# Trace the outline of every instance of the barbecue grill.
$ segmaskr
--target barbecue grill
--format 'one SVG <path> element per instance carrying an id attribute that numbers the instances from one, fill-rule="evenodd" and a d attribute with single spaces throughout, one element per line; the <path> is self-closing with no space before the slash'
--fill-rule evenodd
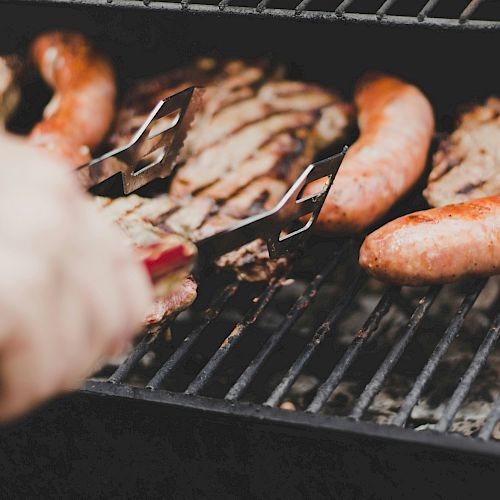
<path id="1" fill-rule="evenodd" d="M 360 240 L 315 238 L 304 255 L 277 271 L 266 284 L 241 283 L 228 273 L 210 272 L 201 280 L 199 297 L 193 306 L 178 317 L 145 333 L 125 359 L 114 361 L 85 383 L 80 392 L 52 403 L 2 432 L 1 462 L 4 472 L 0 487 L 1 496 L 127 497 L 274 498 L 397 498 L 401 495 L 440 497 L 492 496 L 500 463 L 500 386 L 499 382 L 500 282 L 495 278 L 450 286 L 412 289 L 384 286 L 365 276 L 356 263 Z M 357 76 L 369 68 L 391 71 L 420 85 L 434 103 L 441 133 L 451 126 L 458 105 L 500 91 L 500 79 L 494 63 L 487 62 L 488 51 L 499 43 L 500 5 L 489 1 L 357 1 L 223 0 L 219 2 L 107 0 L 49 1 L 4 4 L 0 18 L 2 51 L 9 52 L 48 27 L 75 27 L 92 35 L 115 58 L 123 85 L 137 77 L 152 74 L 206 53 L 228 56 L 269 56 L 290 63 L 294 76 L 335 86 L 348 95 Z M 391 217 L 423 207 L 420 185 L 394 211 Z"/>

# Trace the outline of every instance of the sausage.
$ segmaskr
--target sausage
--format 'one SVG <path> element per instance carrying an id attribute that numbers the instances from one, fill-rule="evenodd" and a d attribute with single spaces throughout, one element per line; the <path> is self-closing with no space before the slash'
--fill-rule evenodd
<path id="1" fill-rule="evenodd" d="M 372 224 L 389 210 L 393 204 L 407 192 L 419 178 L 424 170 L 432 136 L 434 131 L 434 119 L 432 107 L 427 99 L 416 87 L 391 76 L 372 74 L 360 79 L 355 92 L 355 102 L 358 112 L 359 137 L 349 149 L 332 186 L 315 226 L 318 232 L 329 234 L 350 234 L 360 232 Z M 319 191 L 325 182 L 321 179 L 307 186 L 304 195 L 311 195 Z"/>
<path id="2" fill-rule="evenodd" d="M 31 55 L 43 78 L 54 91 L 53 97 L 45 109 L 43 120 L 34 127 L 29 136 L 31 143 L 41 146 L 55 153 L 74 168 L 92 159 L 90 153 L 101 144 L 114 119 L 116 92 L 116 83 L 114 71 L 110 62 L 105 56 L 99 53 L 83 35 L 71 32 L 55 31 L 38 36 L 31 46 Z"/>
<path id="3" fill-rule="evenodd" d="M 359 263 L 368 273 L 381 280 L 397 284 L 418 286 L 453 282 L 466 277 L 481 277 L 500 273 L 500 195 L 418 212 L 401 217 L 388 223 L 368 236 L 361 247 Z"/>

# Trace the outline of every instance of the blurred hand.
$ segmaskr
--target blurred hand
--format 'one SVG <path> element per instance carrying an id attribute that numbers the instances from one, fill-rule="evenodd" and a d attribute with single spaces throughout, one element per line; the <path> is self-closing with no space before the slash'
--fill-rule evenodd
<path id="1" fill-rule="evenodd" d="M 0 141 L 0 422 L 16 416 L 57 393 L 77 387 L 107 355 L 117 354 L 138 331 L 152 301 L 152 293 L 148 276 L 121 232 L 102 216 L 78 186 L 73 173 L 40 151 L 4 135 Z"/>

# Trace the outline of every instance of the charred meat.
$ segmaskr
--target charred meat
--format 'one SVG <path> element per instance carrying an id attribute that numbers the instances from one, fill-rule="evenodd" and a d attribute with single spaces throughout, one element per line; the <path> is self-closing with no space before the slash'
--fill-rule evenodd
<path id="1" fill-rule="evenodd" d="M 207 86 L 203 105 L 189 133 L 181 156 L 183 160 L 171 181 L 163 215 L 156 221 L 162 226 L 196 241 L 241 219 L 272 207 L 321 149 L 336 144 L 344 138 L 351 124 L 352 110 L 336 93 L 316 85 L 283 79 L 283 70 L 262 62 L 252 64 L 240 61 L 218 62 L 211 59 L 203 59 L 195 64 L 137 84 L 127 95 L 117 121 L 118 125 L 111 139 L 115 146 L 125 144 L 137 129 L 158 100 L 193 85 Z M 237 270 L 241 278 L 247 280 L 264 280 L 278 263 L 270 262 L 265 243 L 254 242 L 218 260 L 217 265 Z"/>
<path id="2" fill-rule="evenodd" d="M 96 202 L 100 207 L 102 212 L 121 228 L 129 237 L 142 261 L 148 269 L 155 285 L 156 298 L 151 310 L 146 319 L 147 324 L 160 322 L 188 307 L 196 299 L 196 283 L 188 275 L 196 253 L 194 245 L 184 237 L 161 228 L 156 224 L 159 218 L 169 206 L 167 197 L 161 197 L 154 199 L 141 198 L 135 195 L 123 198 L 113 199 L 96 197 Z"/>
<path id="3" fill-rule="evenodd" d="M 433 167 L 424 195 L 431 206 L 442 206 L 500 194 L 500 99 L 491 96 L 484 104 L 475 106 L 460 116 L 458 126 L 450 136 L 442 141 L 433 159 Z"/>
<path id="4" fill-rule="evenodd" d="M 22 61 L 16 56 L 5 56 L 0 58 L 0 126 L 4 126 L 13 112 L 14 112 L 18 105 L 21 97 L 19 85 L 19 78 L 23 65 Z"/>

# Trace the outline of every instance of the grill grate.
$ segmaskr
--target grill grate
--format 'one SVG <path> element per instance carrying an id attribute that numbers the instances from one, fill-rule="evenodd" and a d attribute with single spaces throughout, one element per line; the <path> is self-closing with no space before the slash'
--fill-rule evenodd
<path id="1" fill-rule="evenodd" d="M 234 401 L 238 399 L 253 380 L 264 363 L 271 353 L 286 334 L 296 322 L 304 311 L 309 305 L 318 291 L 320 287 L 328 276 L 338 265 L 344 251 L 338 251 L 333 257 L 331 261 L 314 278 L 306 290 L 296 301 L 287 314 L 279 327 L 272 334 L 262 348 L 236 382 L 230 389 L 225 397 L 226 400 Z"/>
<path id="2" fill-rule="evenodd" d="M 372 23 L 394 25 L 416 25 L 444 29 L 498 29 L 500 25 L 500 6 L 495 0 L 457 0 L 453 2 L 442 0 L 381 0 L 377 1 L 365 0 L 347 0 L 332 2 L 325 0 L 284 0 L 279 2 L 275 0 L 248 0 L 243 7 L 238 0 L 199 0 L 183 0 L 177 1 L 155 0 L 41 0 L 47 3 L 101 5 L 175 11 L 186 11 L 204 13 L 259 16 L 343 22 Z"/>
<path id="3" fill-rule="evenodd" d="M 370 404 L 375 396 L 380 390 L 383 383 L 391 370 L 400 358 L 402 354 L 416 332 L 430 307 L 433 303 L 439 291 L 439 288 L 433 288 L 420 301 L 418 306 L 412 315 L 405 332 L 394 346 L 369 383 L 360 397 L 351 414 L 352 419 L 358 420 L 362 417 L 364 412 Z"/>
<path id="4" fill-rule="evenodd" d="M 129 355 L 114 371 L 100 373 L 83 387 L 86 391 L 148 399 L 168 404 L 187 404 L 206 409 L 215 403 L 220 404 L 223 412 L 236 412 L 251 408 L 287 414 L 287 420 L 318 425 L 316 418 L 340 419 L 353 427 L 370 422 L 385 386 L 391 388 L 396 374 L 406 373 L 413 381 L 387 419 L 372 424 L 374 428 L 409 434 L 428 435 L 449 434 L 457 417 L 495 350 L 500 331 L 500 306 L 497 279 L 481 280 L 461 285 L 417 289 L 386 287 L 368 278 L 356 264 L 358 241 L 328 242 L 319 240 L 312 243 L 311 254 L 276 272 L 265 285 L 241 283 L 222 273 L 209 278 L 217 283 L 219 293 L 213 293 L 214 283 L 201 283 L 199 299 L 191 309 L 183 313 L 170 325 L 163 325 L 154 332 L 146 334 Z M 422 418 L 413 414 L 445 375 L 438 373 L 454 342 L 472 340 L 464 364 L 457 361 L 449 371 L 456 371 L 453 383 L 444 392 L 436 406 L 442 410 L 422 426 Z M 500 397 L 488 403 L 489 413 L 480 418 L 479 426 L 466 441 L 490 440 L 500 419 Z M 289 412 L 291 397 L 307 373 L 314 373 L 319 382 L 301 396 L 303 403 L 292 405 L 296 412 Z M 355 383 L 360 388 L 338 412 L 335 406 L 339 390 Z M 368 300 L 363 314 L 354 305 Z M 167 340 L 165 334 L 170 331 L 173 336 Z M 482 332 L 477 318 L 482 318 Z"/>
<path id="5" fill-rule="evenodd" d="M 467 294 L 452 320 L 431 356 L 419 375 L 409 394 L 404 401 L 398 413 L 394 419 L 392 424 L 400 426 L 404 425 L 409 417 L 410 413 L 417 403 L 425 386 L 431 378 L 435 371 L 438 364 L 449 347 L 451 343 L 462 327 L 465 317 L 470 310 L 480 293 L 485 283 L 484 279 L 476 284 L 471 292 Z"/>

